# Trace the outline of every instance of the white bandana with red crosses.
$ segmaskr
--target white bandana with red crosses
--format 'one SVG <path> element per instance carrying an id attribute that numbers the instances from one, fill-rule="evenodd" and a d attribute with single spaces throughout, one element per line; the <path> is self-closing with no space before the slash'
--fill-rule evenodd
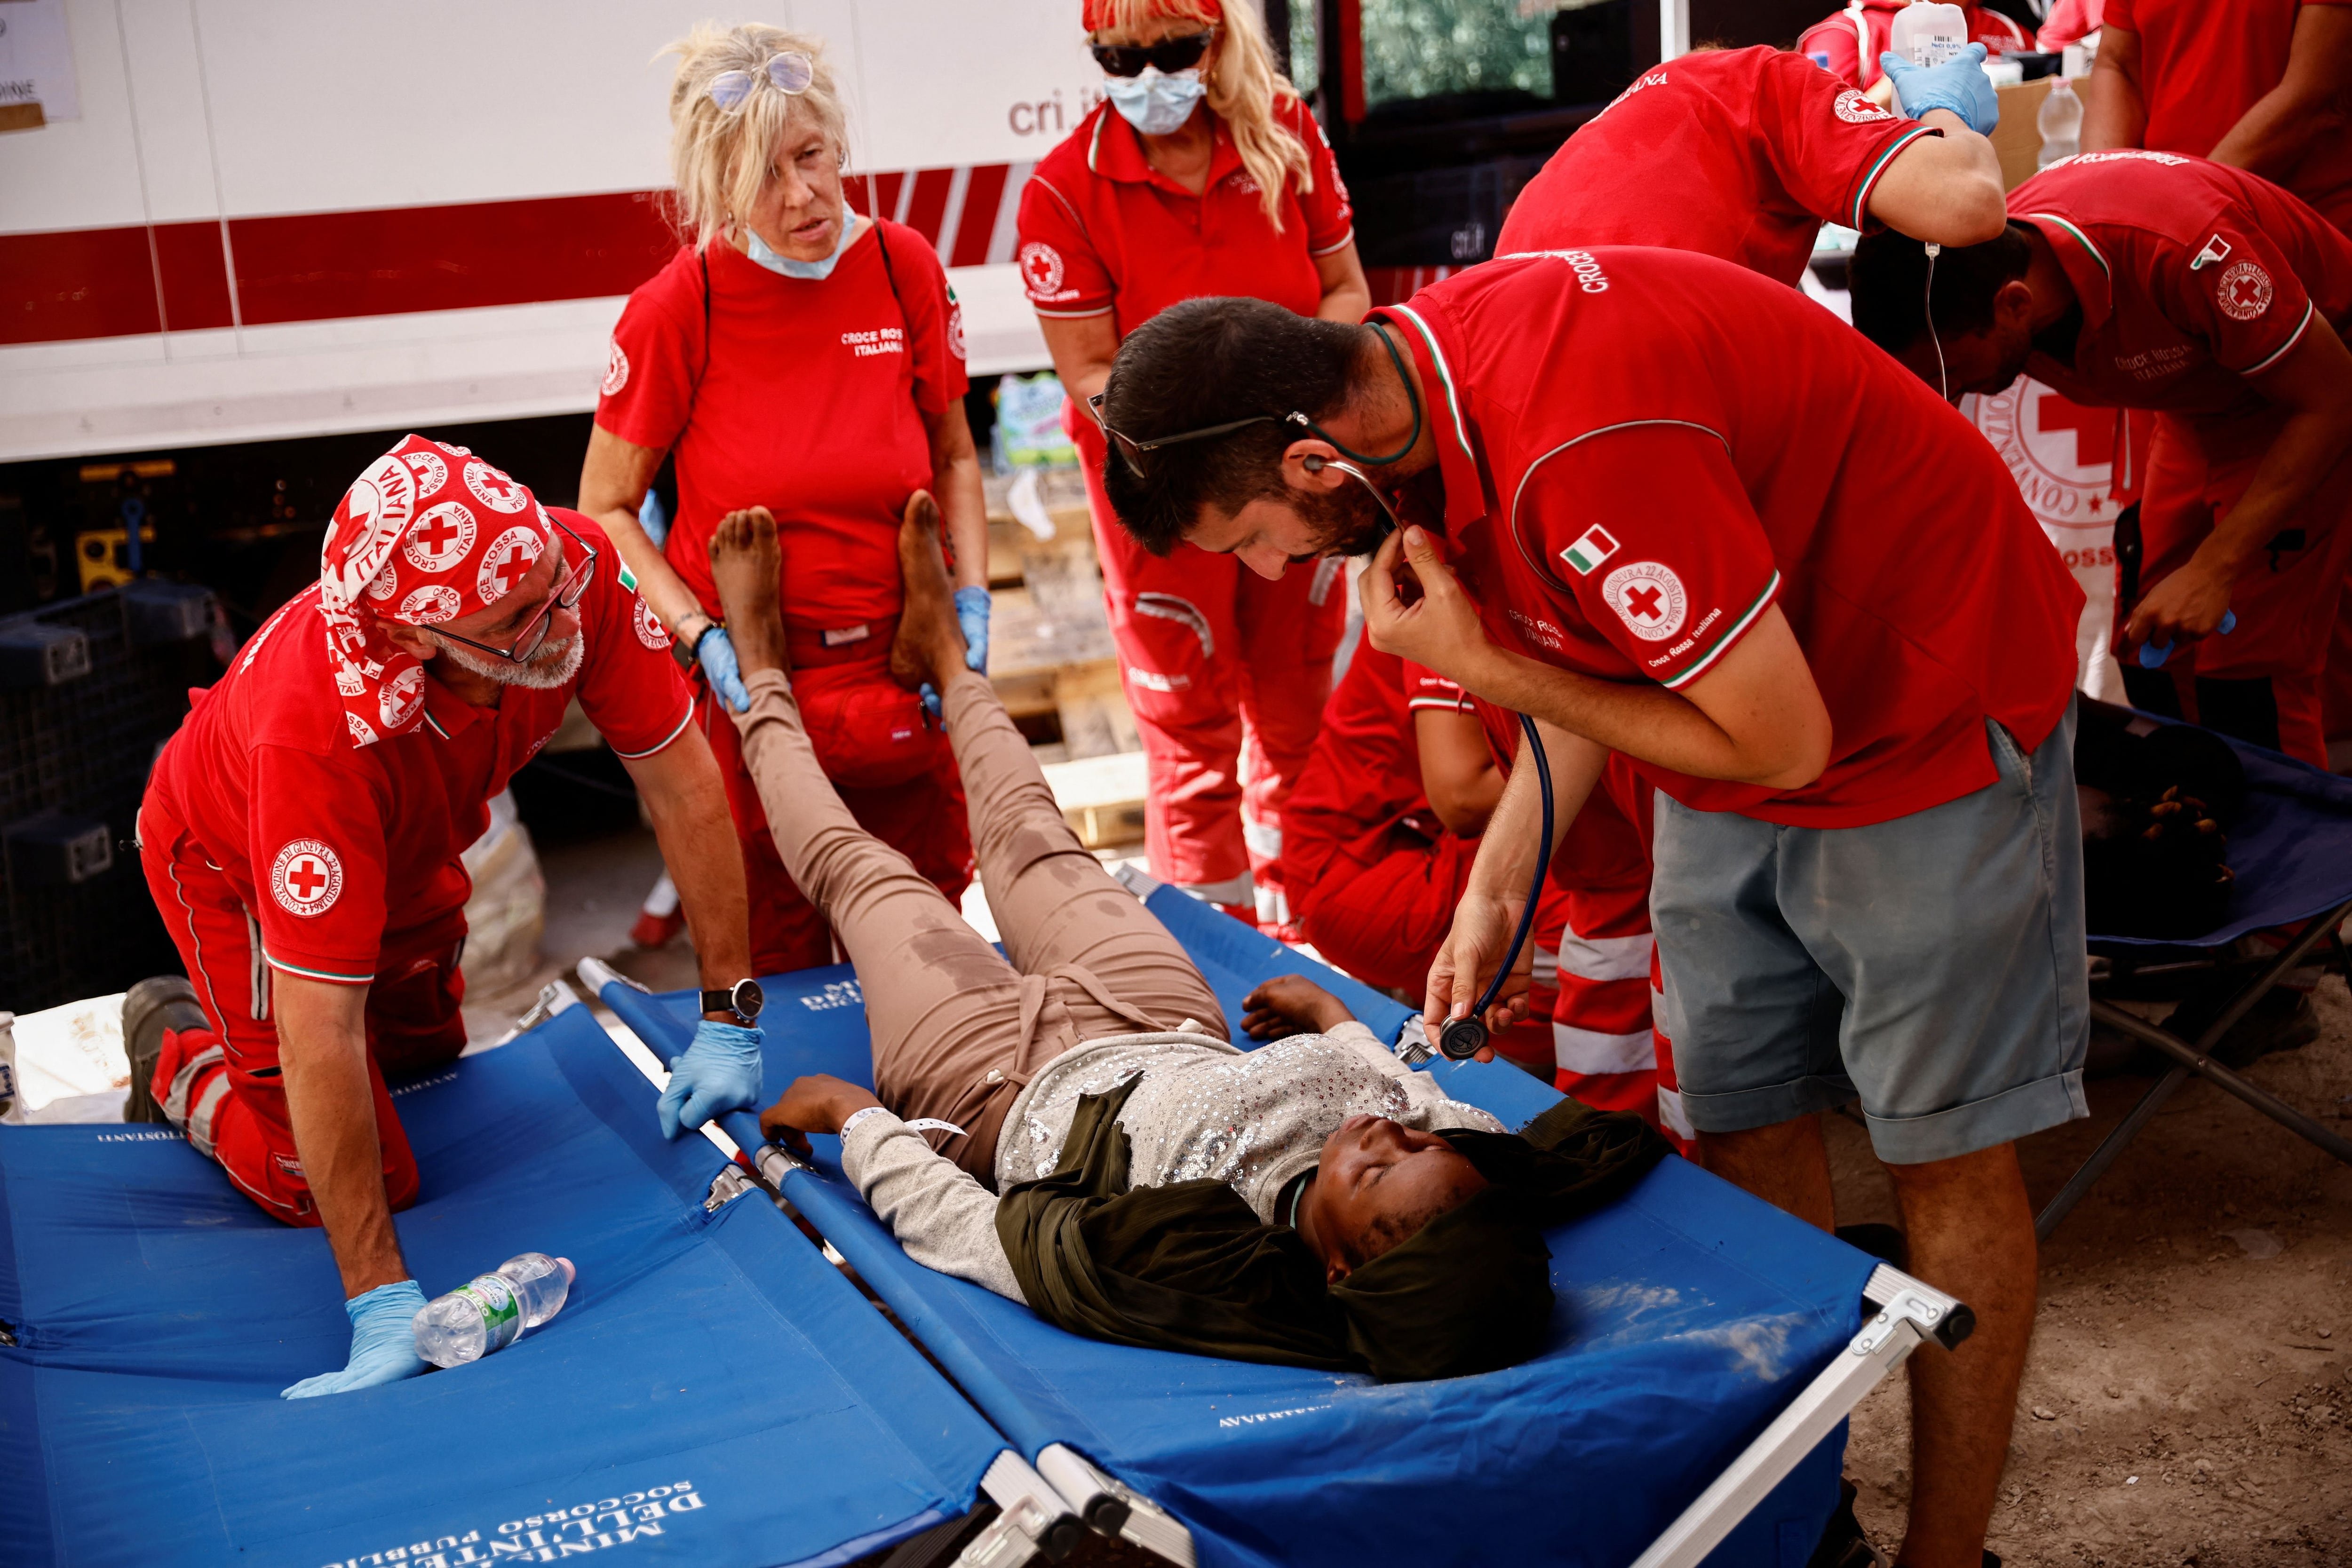
<path id="1" fill-rule="evenodd" d="M 395 647 L 381 632 L 383 620 L 427 626 L 483 611 L 510 591 L 554 541 L 552 523 L 527 487 L 465 450 L 411 434 L 365 469 L 340 503 L 322 546 L 320 609 L 353 746 L 364 747 L 415 727 L 422 716 L 425 672 L 418 660 Z"/>

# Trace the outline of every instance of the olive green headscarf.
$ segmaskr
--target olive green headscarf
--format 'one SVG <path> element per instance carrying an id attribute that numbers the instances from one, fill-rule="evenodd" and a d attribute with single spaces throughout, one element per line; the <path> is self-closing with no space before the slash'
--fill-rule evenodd
<path id="1" fill-rule="evenodd" d="M 1069 1331 L 1116 1343 L 1247 1361 L 1369 1372 L 1387 1382 L 1462 1375 L 1517 1364 L 1542 1349 L 1554 1302 L 1542 1230 L 1601 1206 L 1631 1186 L 1669 1147 L 1640 1117 L 1563 1101 L 1517 1134 L 1446 1130 L 1442 1134 L 1493 1184 L 1336 1285 L 1326 1285 L 1324 1263 L 1290 1226 L 1266 1226 L 1227 1183 L 1211 1179 L 1129 1190 L 1129 1140 L 1116 1118 L 1139 1078 L 1104 1094 L 1082 1097 L 1054 1174 L 1005 1191 L 997 1208 L 998 1230 L 1027 1302 L 1045 1318 Z"/>

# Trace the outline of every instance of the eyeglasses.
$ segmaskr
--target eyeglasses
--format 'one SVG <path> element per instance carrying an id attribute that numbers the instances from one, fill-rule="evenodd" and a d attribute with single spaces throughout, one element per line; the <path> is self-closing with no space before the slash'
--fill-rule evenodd
<path id="1" fill-rule="evenodd" d="M 1108 424 L 1101 413 L 1106 392 L 1097 392 L 1088 397 L 1087 403 L 1101 429 L 1123 445 L 1122 456 L 1137 477 L 1142 477 L 1142 470 L 1127 453 L 1143 454 L 1171 445 L 1215 437 L 1260 423 L 1293 423 L 1312 431 L 1312 423 L 1303 413 L 1294 413 L 1286 416 L 1257 415 L 1165 436 L 1139 440 L 1118 432 Z"/>
<path id="2" fill-rule="evenodd" d="M 807 54 L 790 49 L 771 57 L 762 69 L 768 82 L 781 93 L 794 97 L 807 91 L 814 82 L 814 63 Z M 732 68 L 714 76 L 707 88 L 708 95 L 722 110 L 731 111 L 743 102 L 758 81 L 758 73 Z"/>
<path id="3" fill-rule="evenodd" d="M 510 648 L 499 649 L 441 628 L 434 628 L 439 636 L 515 664 L 528 664 L 544 645 L 557 610 L 572 610 L 593 581 L 599 552 L 564 525 L 551 517 L 548 518 L 583 556 L 543 605 L 535 619 L 519 632 Z"/>
<path id="4" fill-rule="evenodd" d="M 1099 44 L 1090 45 L 1091 53 L 1102 69 L 1110 76 L 1121 78 L 1138 77 L 1148 64 L 1158 68 L 1163 74 L 1171 75 L 1198 66 L 1220 29 L 1213 27 L 1202 32 L 1166 39 L 1151 46 Z"/>

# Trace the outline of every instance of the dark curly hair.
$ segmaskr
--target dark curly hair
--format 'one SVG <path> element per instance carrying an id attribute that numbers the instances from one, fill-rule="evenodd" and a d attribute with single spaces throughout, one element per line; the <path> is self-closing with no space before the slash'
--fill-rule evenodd
<path id="1" fill-rule="evenodd" d="M 1926 333 L 1930 309 L 1937 333 L 1957 337 L 1981 331 L 1991 324 L 1993 298 L 2004 283 L 2025 276 L 2032 252 L 2023 229 L 2012 221 L 1999 237 L 1977 246 L 1944 248 L 1934 262 L 1932 300 L 1928 298 L 1929 268 L 1922 242 L 1885 229 L 1860 239 L 1848 267 L 1852 325 L 1889 354 L 1901 355 Z"/>
<path id="2" fill-rule="evenodd" d="M 1281 494 L 1280 455 L 1300 432 L 1284 421 L 1295 411 L 1321 421 L 1348 402 L 1349 375 L 1369 329 L 1344 323 L 1302 318 L 1269 301 L 1238 298 L 1200 298 L 1180 303 L 1135 329 L 1121 344 L 1107 384 L 1101 413 L 1107 428 L 1137 442 L 1264 414 L 1268 420 L 1221 435 L 1139 454 L 1112 436 L 1102 478 L 1113 509 L 1132 537 L 1152 554 L 1166 556 L 1197 523 L 1206 505 L 1231 515 L 1255 498 Z"/>

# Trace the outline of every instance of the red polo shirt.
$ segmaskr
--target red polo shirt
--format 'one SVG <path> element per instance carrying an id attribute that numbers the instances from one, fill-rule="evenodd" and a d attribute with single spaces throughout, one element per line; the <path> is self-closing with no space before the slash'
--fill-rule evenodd
<path id="1" fill-rule="evenodd" d="M 1933 130 L 1891 113 L 1801 57 L 1759 47 L 1686 55 L 1648 71 L 1597 117 L 1574 133 L 1517 198 L 1497 237 L 1496 255 L 1600 245 L 1660 246 L 1717 256 L 1792 286 L 1799 282 L 1824 221 L 1866 228 L 1868 193 L 1901 149 Z"/>
<path id="2" fill-rule="evenodd" d="M 1895 16 L 1910 0 L 1856 0 L 1843 9 L 1807 29 L 1795 47 L 1798 57 L 1826 56 L 1826 69 L 1847 85 L 1866 89 L 1880 79 L 1879 56 L 1888 48 Z M 1985 44 L 1989 58 L 1998 58 L 2006 51 L 2029 51 L 2035 46 L 2023 28 L 2009 16 L 1979 5 L 1962 6 L 1969 41 Z"/>
<path id="3" fill-rule="evenodd" d="M 720 241 L 709 246 L 707 318 L 704 267 L 688 248 L 632 295 L 614 335 L 595 423 L 625 442 L 676 455 L 679 503 L 665 554 L 709 614 L 719 613 L 707 554 L 718 521 L 730 510 L 765 505 L 779 522 L 784 557 L 782 609 L 787 625 L 805 632 L 863 627 L 898 614 L 903 592 L 896 547 L 902 509 L 912 492 L 933 481 L 929 426 L 967 391 L 961 316 L 936 253 L 919 233 L 885 219 L 858 235 L 824 281 L 782 277 Z"/>
<path id="4" fill-rule="evenodd" d="M 1467 710 L 1465 694 L 1448 679 L 1372 647 L 1368 640 L 1359 639 L 1348 670 L 1328 698 L 1315 747 L 1283 809 L 1283 875 L 1288 886 L 1303 891 L 1314 885 L 1339 849 L 1408 817 L 1426 817 L 1429 831 L 1442 831 L 1429 815 L 1412 712 L 1424 706 Z"/>
<path id="5" fill-rule="evenodd" d="M 2284 75 L 2297 20 L 2304 5 L 2352 5 L 2350 0 L 2106 0 L 2101 21 L 2137 35 L 2140 45 L 2139 81 L 2147 120 L 2140 141 L 2144 149 L 2205 156 L 2259 99 L 2279 86 Z M 2347 232 L 2352 232 L 2352 143 L 2338 131 L 2322 131 L 2281 183 Z"/>
<path id="6" fill-rule="evenodd" d="M 2265 400 L 2245 379 L 2269 369 L 2303 340 L 2315 313 L 2336 324 L 2352 323 L 2352 243 L 2297 198 L 2243 171 L 2180 155 L 2130 150 L 2081 155 L 2053 166 L 2011 193 L 2009 212 L 2045 237 L 2080 300 L 2084 319 L 2070 364 L 2037 350 L 2026 371 L 2079 403 L 2161 410 L 2191 416 L 2225 416 L 2255 411 Z"/>
<path id="7" fill-rule="evenodd" d="M 2081 592 L 2047 543 L 1999 456 L 1965 419 L 1840 321 L 1798 294 L 1711 257 L 1629 246 L 1498 260 L 1424 289 L 1406 305 L 1378 311 L 1417 356 L 1436 429 L 1447 533 L 1463 543 L 1491 627 L 1539 659 L 1601 679 L 1682 686 L 1704 674 L 1777 600 L 1807 658 L 1833 724 L 1832 758 L 1820 780 L 1798 791 L 1702 779 L 1641 764 L 1654 784 L 1690 806 L 1805 827 L 1860 826 L 1920 811 L 1994 782 L 1983 720 L 2000 720 L 2029 751 L 2050 735 L 2071 696 Z"/>
<path id="8" fill-rule="evenodd" d="M 339 983 L 369 984 L 379 962 L 453 942 L 464 930 L 462 913 L 471 884 L 458 857 L 488 826 L 488 803 L 554 733 L 572 696 L 623 758 L 651 756 L 685 732 L 691 703 L 658 623 L 618 578 L 619 558 L 597 525 L 581 514 L 550 508 L 602 555 L 594 579 L 579 604 L 585 653 L 576 678 L 553 690 L 502 686 L 497 708 L 476 708 L 431 677 L 424 685 L 425 722 L 411 732 L 358 748 L 350 742 L 312 586 L 287 604 L 249 641 L 226 676 L 202 695 L 157 761 L 142 810 L 143 833 L 184 828 L 221 871 L 257 925 L 268 962 L 289 972 Z"/>
<path id="9" fill-rule="evenodd" d="M 1307 147 L 1314 188 L 1302 193 L 1295 177 L 1285 193 L 1279 234 L 1265 216 L 1259 190 L 1223 120 L 1217 120 L 1206 186 L 1198 197 L 1149 165 L 1137 131 L 1105 101 L 1039 164 L 1023 192 L 1018 215 L 1019 261 L 1030 298 L 1041 317 L 1075 318 L 1113 314 L 1119 336 L 1183 298 L 1209 296 L 1256 297 L 1312 317 L 1323 296 L 1316 258 L 1339 251 L 1353 238 L 1351 209 L 1327 140 L 1307 107 L 1295 97 L 1276 99 L 1276 117 Z"/>

